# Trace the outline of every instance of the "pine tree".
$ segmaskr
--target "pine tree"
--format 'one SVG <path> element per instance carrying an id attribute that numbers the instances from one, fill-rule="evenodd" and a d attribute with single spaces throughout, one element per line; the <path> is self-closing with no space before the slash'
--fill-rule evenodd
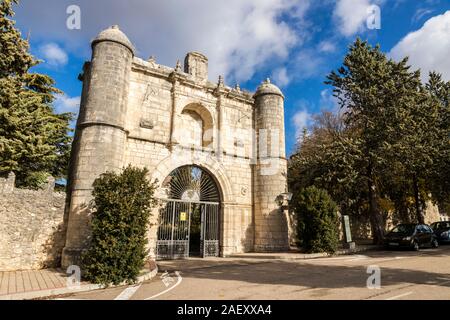
<path id="1" fill-rule="evenodd" d="M 357 161 L 358 167 L 353 168 L 359 175 L 365 178 L 369 209 L 369 213 L 374 242 L 381 243 L 384 234 L 383 221 L 379 205 L 380 192 L 377 182 L 377 175 L 386 163 L 385 150 L 391 134 L 388 115 L 393 104 L 396 84 L 390 76 L 392 67 L 386 57 L 380 50 L 379 46 L 373 47 L 357 38 L 355 43 L 351 46 L 346 56 L 342 67 L 328 75 L 326 83 L 334 86 L 334 94 L 338 98 L 341 108 L 346 109 L 346 125 L 353 130 L 359 132 L 356 136 L 345 141 L 350 145 L 346 148 L 356 150 L 355 156 L 359 155 Z"/>
<path id="2" fill-rule="evenodd" d="M 39 63 L 29 52 L 29 44 L 27 40 L 23 39 L 12 18 L 14 14 L 12 5 L 17 4 L 19 0 L 3 0 L 0 5 L 0 151 L 0 172 L 15 172 L 18 186 L 31 187 L 38 187 L 48 175 L 63 177 L 66 173 L 67 165 L 69 156 L 71 139 L 68 135 L 69 129 L 69 122 L 73 115 L 69 113 L 55 114 L 52 107 L 56 94 L 61 92 L 54 87 L 54 81 L 48 76 L 30 72 L 30 69 Z"/>
<path id="3" fill-rule="evenodd" d="M 350 48 L 342 67 L 329 75 L 326 83 L 334 86 L 334 93 L 345 112 L 341 118 L 323 114 L 318 117 L 311 133 L 300 141 L 297 152 L 290 160 L 289 173 L 290 187 L 294 192 L 312 186 L 325 189 L 339 206 L 340 212 L 358 219 L 368 216 L 375 242 L 382 240 L 387 215 L 393 213 L 393 222 L 424 222 L 424 207 L 430 199 L 450 207 L 449 189 L 450 162 L 450 111 L 449 107 L 450 87 L 437 73 L 432 73 L 428 84 L 424 86 L 421 81 L 420 71 L 411 70 L 407 58 L 397 62 L 389 59 L 377 47 L 373 47 L 358 39 Z"/>
<path id="4" fill-rule="evenodd" d="M 389 121 L 386 129 L 391 137 L 388 141 L 386 152 L 387 166 L 388 172 L 384 175 L 383 180 L 390 181 L 391 186 L 399 181 L 398 189 L 402 189 L 402 197 L 406 199 L 410 194 L 414 200 L 415 220 L 420 223 L 424 223 L 425 217 L 424 212 L 427 192 L 425 183 L 427 179 L 432 162 L 430 155 L 433 153 L 434 125 L 436 114 L 436 108 L 428 103 L 428 98 L 421 82 L 420 71 L 411 71 L 406 58 L 397 63 L 389 60 L 391 67 L 390 77 L 395 85 L 395 90 L 392 90 L 392 104 L 387 115 Z M 390 172 L 396 172 L 393 177 Z M 385 191 L 390 194 L 389 190 Z"/>
<path id="5" fill-rule="evenodd" d="M 438 110 L 437 115 L 437 119 L 435 125 L 435 138 L 433 142 L 434 151 L 431 155 L 434 161 L 431 170 L 430 182 L 433 198 L 445 207 L 450 211 L 450 81 L 446 82 L 443 80 L 441 75 L 435 72 L 431 72 L 426 88 L 431 100 L 430 104 L 436 105 Z"/>

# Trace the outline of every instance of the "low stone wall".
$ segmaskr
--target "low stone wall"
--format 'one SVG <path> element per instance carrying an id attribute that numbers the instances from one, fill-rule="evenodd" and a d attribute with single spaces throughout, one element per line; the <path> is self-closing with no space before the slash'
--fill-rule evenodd
<path id="1" fill-rule="evenodd" d="M 10 173 L 7 178 L 0 178 L 0 270 L 22 270 L 46 268 L 59 266 L 65 239 L 64 217 L 65 199 L 65 193 L 54 192 L 55 180 L 50 177 L 47 184 L 42 190 L 29 190 L 14 188 L 15 178 L 14 174 Z"/>
<path id="2" fill-rule="evenodd" d="M 351 222 L 351 227 L 353 238 L 357 240 L 366 240 L 372 238 L 372 234 L 370 224 L 370 220 L 368 216 L 362 216 L 362 215 L 358 217 L 350 216 Z M 394 213 L 393 211 L 389 213 L 385 214 L 383 218 L 385 222 L 384 228 L 387 232 L 397 225 L 401 223 L 415 223 L 416 219 L 416 212 L 408 212 L 409 217 L 404 217 Z M 440 212 L 438 206 L 434 204 L 429 200 L 426 205 L 425 213 L 425 224 L 429 225 L 435 222 L 441 221 L 442 217 Z"/>

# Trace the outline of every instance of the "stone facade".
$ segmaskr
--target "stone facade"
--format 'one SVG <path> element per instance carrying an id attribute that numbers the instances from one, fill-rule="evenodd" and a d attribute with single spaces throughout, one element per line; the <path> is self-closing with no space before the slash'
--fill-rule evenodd
<path id="1" fill-rule="evenodd" d="M 54 192 L 54 178 L 50 179 L 48 184 L 41 190 L 32 190 L 18 189 L 14 187 L 15 179 L 14 174 L 9 174 L 8 178 L 0 178 L 0 271 L 13 270 L 28 270 L 60 266 L 61 254 L 65 241 L 65 231 L 63 222 L 66 194 Z"/>
<path id="2" fill-rule="evenodd" d="M 133 45 L 116 25 L 99 34 L 92 44 L 92 60 L 86 63 L 80 78 L 83 82 L 82 99 L 73 148 L 69 189 L 70 203 L 68 221 L 67 239 L 62 262 L 64 266 L 77 263 L 80 253 L 88 245 L 90 230 L 90 204 L 93 179 L 108 170 L 119 170 L 128 164 L 148 168 L 151 174 L 150 179 L 157 182 L 159 186 L 174 169 L 186 165 L 196 165 L 209 172 L 217 182 L 221 195 L 220 236 L 220 251 L 222 256 L 245 251 L 282 251 L 288 249 L 288 228 L 286 215 L 277 199 L 287 191 L 284 125 L 284 96 L 276 86 L 266 81 L 253 93 L 226 86 L 221 77 L 215 83 L 208 81 L 208 59 L 202 54 L 195 52 L 188 53 L 184 61 L 184 69 L 179 61 L 173 69 L 159 64 L 152 58 L 145 60 L 136 57 Z M 154 254 L 158 216 L 155 210 L 148 235 L 150 254 Z M 158 196 L 165 197 L 161 191 Z"/>

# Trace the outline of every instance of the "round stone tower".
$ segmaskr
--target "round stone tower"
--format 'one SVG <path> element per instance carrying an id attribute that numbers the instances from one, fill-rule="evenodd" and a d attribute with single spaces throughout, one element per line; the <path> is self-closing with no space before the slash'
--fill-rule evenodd
<path id="1" fill-rule="evenodd" d="M 77 123 L 70 166 L 69 189 L 66 219 L 67 227 L 66 243 L 62 257 L 62 266 L 79 265 L 79 258 L 81 253 L 87 246 L 90 233 L 90 224 L 89 217 L 90 213 L 89 202 L 92 198 L 92 182 L 104 172 L 118 170 L 123 166 L 123 159 L 126 137 L 124 125 L 127 103 L 129 80 L 134 52 L 134 47 L 124 33 L 116 26 L 112 26 L 99 34 L 92 42 L 92 61 L 85 64 L 83 74 L 79 77 L 83 82 L 83 87 L 79 117 Z"/>
<path id="2" fill-rule="evenodd" d="M 282 194 L 287 192 L 287 162 L 285 152 L 284 107 L 284 96 L 280 89 L 268 79 L 259 86 L 254 96 L 255 102 L 255 127 L 258 144 L 257 149 L 257 163 L 255 169 L 255 195 L 254 199 L 255 213 L 255 228 L 254 249 L 258 252 L 265 252 L 284 251 L 289 249 L 288 228 L 287 217 L 283 209 Z"/>

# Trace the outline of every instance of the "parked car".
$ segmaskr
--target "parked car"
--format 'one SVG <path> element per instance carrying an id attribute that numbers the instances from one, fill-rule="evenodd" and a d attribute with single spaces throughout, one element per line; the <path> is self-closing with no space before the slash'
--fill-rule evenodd
<path id="1" fill-rule="evenodd" d="M 437 239 L 440 243 L 450 243 L 450 221 L 444 221 L 440 222 L 436 222 L 432 224 L 431 225 L 435 235 L 436 235 Z"/>
<path id="2" fill-rule="evenodd" d="M 398 248 L 403 247 L 410 248 L 417 251 L 422 247 L 428 246 L 436 249 L 439 245 L 437 238 L 433 231 L 431 227 L 427 225 L 417 224 L 399 224 L 389 232 L 385 235 L 384 242 L 385 246 L 389 248 Z"/>

